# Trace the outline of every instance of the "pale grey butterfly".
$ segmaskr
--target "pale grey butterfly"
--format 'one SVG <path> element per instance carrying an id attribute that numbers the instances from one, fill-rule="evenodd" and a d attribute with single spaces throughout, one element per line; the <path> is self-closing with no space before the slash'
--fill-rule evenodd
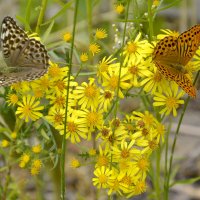
<path id="1" fill-rule="evenodd" d="M 25 31 L 20 28 L 16 23 L 14 19 L 8 16 L 3 19 L 1 30 L 1 43 L 2 55 L 5 62 L 6 66 L 0 67 L 0 86 L 11 85 L 9 84 L 15 83 L 21 81 L 30 81 L 38 78 L 44 75 L 47 71 L 49 64 L 49 57 L 46 50 L 44 45 L 39 41 L 33 38 L 29 38 Z"/>

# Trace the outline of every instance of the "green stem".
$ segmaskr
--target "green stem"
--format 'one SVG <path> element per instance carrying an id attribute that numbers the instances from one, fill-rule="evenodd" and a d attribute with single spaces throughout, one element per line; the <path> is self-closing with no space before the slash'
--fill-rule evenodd
<path id="1" fill-rule="evenodd" d="M 156 152 L 156 172 L 155 177 L 154 181 L 155 179 L 155 184 L 156 194 L 157 200 L 161 200 L 161 190 L 160 185 L 161 187 L 160 180 L 160 165 L 161 153 L 161 149 L 160 151 L 161 146 L 160 145 Z"/>
<path id="2" fill-rule="evenodd" d="M 67 132 L 66 130 L 67 126 L 67 122 L 68 106 L 69 93 L 70 79 L 72 68 L 72 61 L 74 45 L 75 36 L 76 24 L 77 20 L 78 8 L 79 0 L 76 0 L 75 2 L 75 6 L 73 26 L 73 31 L 72 36 L 71 47 L 69 63 L 68 81 L 66 91 L 67 89 L 66 100 L 65 112 L 64 129 L 64 134 L 62 140 L 62 146 L 61 159 L 60 163 L 61 167 L 61 195 L 60 199 L 63 200 L 65 199 L 65 167 L 66 143 L 66 136 Z"/>
<path id="3" fill-rule="evenodd" d="M 37 33 L 41 32 L 40 31 L 40 26 L 43 20 L 45 12 L 47 5 L 47 1 L 49 0 L 42 0 L 41 8 L 40 11 L 37 23 L 35 31 Z"/>
<path id="4" fill-rule="evenodd" d="M 123 58 L 121 55 L 120 60 L 120 66 L 118 78 L 118 84 L 116 94 L 117 94 L 116 99 L 116 104 L 114 112 L 115 119 L 117 116 L 118 107 L 119 101 L 119 93 L 120 85 L 121 71 L 123 62 Z M 123 32 L 122 48 L 123 48 L 125 43 L 125 39 L 127 28 L 126 30 L 127 24 L 127 22 L 129 10 L 130 0 L 128 0 L 127 3 L 127 7 L 125 19 L 125 24 Z M 114 132 L 113 133 L 114 135 Z"/>
<path id="5" fill-rule="evenodd" d="M 152 36 L 154 35 L 153 28 L 153 22 L 152 7 L 152 0 L 148 0 L 148 15 L 149 29 L 149 41 L 152 41 Z"/>

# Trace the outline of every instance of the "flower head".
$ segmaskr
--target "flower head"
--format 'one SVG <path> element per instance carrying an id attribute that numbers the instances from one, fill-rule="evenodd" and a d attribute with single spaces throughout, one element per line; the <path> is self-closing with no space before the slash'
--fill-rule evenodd
<path id="1" fill-rule="evenodd" d="M 177 115 L 177 111 L 178 107 L 182 104 L 184 104 L 184 100 L 179 99 L 186 93 L 183 91 L 179 92 L 178 89 L 178 85 L 176 83 L 172 82 L 171 85 L 171 87 L 167 88 L 164 92 L 163 90 L 163 94 L 159 93 L 155 93 L 153 106 L 158 106 L 162 108 L 163 109 L 159 112 L 162 114 L 168 115 L 172 112 L 174 117 L 178 116 Z"/>
<path id="2" fill-rule="evenodd" d="M 40 106 L 40 101 L 36 100 L 36 98 L 32 96 L 28 95 L 29 96 L 23 96 L 22 102 L 18 102 L 18 107 L 16 113 L 20 118 L 25 120 L 25 122 L 29 122 L 27 121 L 32 120 L 34 121 L 38 119 L 44 115 L 39 111 L 42 111 L 44 108 L 44 106 Z"/>
<path id="3" fill-rule="evenodd" d="M 107 37 L 107 34 L 105 29 L 99 28 L 101 29 L 97 29 L 95 35 L 96 38 L 99 39 L 103 39 Z"/>
<path id="4" fill-rule="evenodd" d="M 101 51 L 100 46 L 98 44 L 94 43 L 92 43 L 91 45 L 90 43 L 89 50 L 92 54 L 93 56 Z"/>

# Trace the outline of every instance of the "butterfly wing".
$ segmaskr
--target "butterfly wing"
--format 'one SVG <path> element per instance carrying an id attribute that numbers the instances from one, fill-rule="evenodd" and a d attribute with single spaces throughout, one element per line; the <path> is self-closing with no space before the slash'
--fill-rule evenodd
<path id="1" fill-rule="evenodd" d="M 17 26 L 15 20 L 10 17 L 5 17 L 3 20 L 1 28 L 1 44 L 3 55 L 5 61 L 8 66 L 17 66 L 17 62 L 20 55 L 23 50 L 28 42 L 28 40 L 29 40 L 27 35 L 21 28 Z"/>
<path id="2" fill-rule="evenodd" d="M 200 44 L 200 25 L 196 25 L 194 26 L 188 30 L 184 32 L 178 37 L 177 42 L 177 50 L 179 59 L 181 64 L 185 66 L 191 59 L 194 55 Z"/>
<path id="3" fill-rule="evenodd" d="M 179 61 L 177 60 L 178 54 L 176 46 L 177 46 L 177 38 L 176 38 L 172 36 L 167 36 L 159 41 L 156 46 L 153 53 L 153 61 L 158 61 L 163 63 L 167 63 L 173 65 L 176 63 L 177 66 L 179 64 L 175 62 Z"/>
<path id="4" fill-rule="evenodd" d="M 23 81 L 31 81 L 36 79 L 42 76 L 46 73 L 47 73 L 47 69 L 40 69 L 40 70 L 33 68 L 27 67 L 23 67 L 22 70 L 17 70 L 20 68 L 14 68 L 11 70 L 15 72 L 7 73 L 0 73 L 0 86 L 8 86 L 14 83 L 20 82 Z"/>
<path id="5" fill-rule="evenodd" d="M 192 81 L 182 72 L 178 71 L 177 69 L 173 68 L 170 66 L 166 64 L 164 66 L 163 64 L 156 61 L 154 62 L 161 74 L 163 74 L 166 78 L 174 81 L 187 93 L 192 97 L 196 98 L 196 89 L 193 85 Z"/>
<path id="6" fill-rule="evenodd" d="M 7 65 L 5 70 L 0 69 L 0 86 L 5 85 L 9 85 L 13 83 L 21 81 L 26 80 L 30 81 L 40 77 L 45 74 L 49 65 L 49 57 L 45 48 L 43 44 L 33 38 L 29 38 L 27 34 L 18 26 L 13 18 L 9 17 L 5 17 L 2 23 L 1 30 L 1 45 L 2 49 L 3 57 Z"/>

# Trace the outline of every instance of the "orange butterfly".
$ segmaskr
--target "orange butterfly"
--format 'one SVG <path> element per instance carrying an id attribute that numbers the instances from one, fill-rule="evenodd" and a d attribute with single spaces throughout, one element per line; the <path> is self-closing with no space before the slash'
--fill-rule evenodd
<path id="1" fill-rule="evenodd" d="M 196 25 L 179 35 L 177 38 L 173 36 L 168 36 L 160 40 L 157 44 L 154 50 L 153 55 L 153 61 L 154 63 L 157 67 L 161 74 L 162 74 L 168 79 L 175 81 L 188 95 L 192 97 L 196 97 L 196 89 L 193 85 L 192 81 L 187 77 L 186 73 L 185 66 L 191 59 L 194 55 L 200 44 L 200 25 Z"/>

